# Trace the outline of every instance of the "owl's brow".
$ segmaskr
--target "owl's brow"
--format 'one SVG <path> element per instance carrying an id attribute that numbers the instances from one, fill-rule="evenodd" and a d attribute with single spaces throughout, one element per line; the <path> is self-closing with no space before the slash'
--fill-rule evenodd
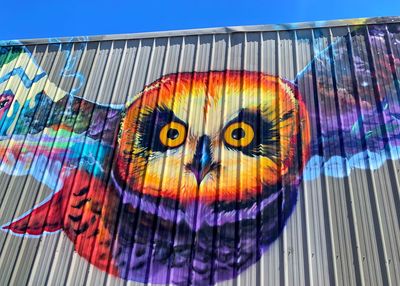
<path id="1" fill-rule="evenodd" d="M 149 126 L 147 125 L 153 126 L 157 123 L 164 123 L 169 122 L 173 120 L 179 121 L 184 123 L 185 122 L 178 117 L 177 117 L 175 113 L 165 105 L 158 105 L 154 108 L 150 107 L 143 107 L 143 113 L 139 120 L 141 126 L 144 127 Z"/>

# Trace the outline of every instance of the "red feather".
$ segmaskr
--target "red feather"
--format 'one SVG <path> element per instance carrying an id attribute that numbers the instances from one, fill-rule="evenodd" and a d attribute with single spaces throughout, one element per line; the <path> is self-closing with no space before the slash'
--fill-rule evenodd
<path id="1" fill-rule="evenodd" d="M 15 233 L 20 234 L 40 235 L 44 232 L 54 232 L 62 229 L 62 210 L 65 209 L 65 202 L 64 198 L 65 194 L 63 191 L 59 191 L 52 196 L 50 200 L 39 206 L 35 208 L 27 214 L 20 218 L 19 218 L 8 225 L 3 227 L 3 229 L 8 229 Z"/>
<path id="2" fill-rule="evenodd" d="M 84 171 L 75 171 L 68 176 L 61 190 L 57 192 L 46 202 L 36 207 L 30 212 L 22 217 L 3 227 L 15 233 L 20 234 L 40 235 L 44 232 L 54 232 L 63 229 L 70 240 L 74 243 L 76 251 L 83 257 L 99 268 L 113 274 L 117 275 L 117 269 L 112 257 L 113 233 L 114 226 L 109 224 L 105 225 L 104 217 L 110 214 L 106 206 L 116 202 L 110 202 L 109 193 L 103 182 Z"/>

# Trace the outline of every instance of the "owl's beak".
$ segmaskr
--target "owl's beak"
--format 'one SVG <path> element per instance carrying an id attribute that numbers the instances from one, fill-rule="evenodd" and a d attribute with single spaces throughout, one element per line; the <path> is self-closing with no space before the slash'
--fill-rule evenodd
<path id="1" fill-rule="evenodd" d="M 212 158 L 211 147 L 211 141 L 209 137 L 210 136 L 202 135 L 197 143 L 195 153 L 192 162 L 185 167 L 192 172 L 195 176 L 198 184 L 199 185 L 206 175 L 213 170 L 217 169 L 220 164 L 213 162 Z"/>

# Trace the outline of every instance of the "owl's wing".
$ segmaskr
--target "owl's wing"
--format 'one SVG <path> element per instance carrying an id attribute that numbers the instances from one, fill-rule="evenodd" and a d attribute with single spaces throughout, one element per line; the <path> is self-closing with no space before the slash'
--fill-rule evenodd
<path id="1" fill-rule="evenodd" d="M 0 170 L 11 175 L 32 175 L 39 181 L 44 183 L 54 190 L 60 189 L 64 179 L 69 173 L 71 169 L 83 169 L 97 176 L 103 176 L 105 166 L 109 166 L 109 160 L 112 155 L 122 113 L 122 109 L 115 106 L 108 106 L 97 104 L 69 94 L 52 83 L 46 73 L 36 62 L 28 50 L 21 46 L 15 46 L 0 49 L 0 113 Z"/>
<path id="2" fill-rule="evenodd" d="M 322 174 L 329 176 L 340 177 L 348 176 L 353 168 L 368 169 L 377 169 L 388 159 L 394 160 L 400 158 L 400 104 L 399 100 L 400 92 L 398 77 L 400 70 L 400 57 L 396 45 L 400 40 L 384 27 L 376 26 L 370 26 L 366 28 L 358 28 L 348 32 L 332 34 L 317 31 L 313 36 L 310 44 L 315 57 L 297 76 L 296 82 L 308 109 L 311 118 L 312 144 L 311 157 L 306 166 L 304 174 L 304 179 L 313 179 Z"/>

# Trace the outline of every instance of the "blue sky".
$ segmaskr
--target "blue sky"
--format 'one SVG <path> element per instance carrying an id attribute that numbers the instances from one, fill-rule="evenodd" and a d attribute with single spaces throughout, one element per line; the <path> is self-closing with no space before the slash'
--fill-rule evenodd
<path id="1" fill-rule="evenodd" d="M 329 1 L 305 0 L 280 0 L 276 1 L 246 0 L 205 0 L 201 1 L 163 0 L 131 1 L 121 0 L 96 0 L 70 0 L 66 1 L 54 0 L 17 1 L 13 0 L 4 0 L 2 4 L 2 27 L 0 31 L 0 40 L 90 35 L 128 33 L 210 27 L 286 23 L 309 21 L 379 16 L 400 16 L 400 0 L 379 0 L 375 1 L 361 0 L 333 0 Z"/>

